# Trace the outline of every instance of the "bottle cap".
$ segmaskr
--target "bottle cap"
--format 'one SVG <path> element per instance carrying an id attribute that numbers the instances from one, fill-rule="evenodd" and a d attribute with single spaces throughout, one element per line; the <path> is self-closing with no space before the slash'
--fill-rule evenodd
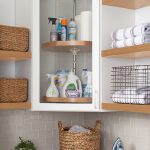
<path id="1" fill-rule="evenodd" d="M 67 20 L 66 19 L 62 19 L 61 22 L 62 25 L 65 26 L 67 25 Z"/>

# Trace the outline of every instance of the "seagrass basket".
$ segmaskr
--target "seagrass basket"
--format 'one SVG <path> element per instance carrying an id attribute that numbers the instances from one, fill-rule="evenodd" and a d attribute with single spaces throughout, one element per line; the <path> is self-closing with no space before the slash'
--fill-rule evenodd
<path id="1" fill-rule="evenodd" d="M 87 127 L 90 131 L 86 132 L 69 132 L 70 127 L 64 127 L 61 121 L 58 122 L 59 133 L 60 149 L 61 150 L 100 150 L 100 121 L 96 121 L 96 123 L 95 128 L 91 128 Z"/>
<path id="2" fill-rule="evenodd" d="M 23 52 L 28 51 L 29 47 L 29 30 L 27 28 L 17 27 L 10 26 L 0 25 L 0 50 L 13 51 L 21 51 Z"/>
<path id="3" fill-rule="evenodd" d="M 9 78 L 0 78 L 0 101 L 1 103 L 5 103 L 12 102 L 12 103 L 23 102 L 27 101 L 27 92 L 28 94 L 27 89 L 28 83 L 27 79 L 23 79 Z"/>

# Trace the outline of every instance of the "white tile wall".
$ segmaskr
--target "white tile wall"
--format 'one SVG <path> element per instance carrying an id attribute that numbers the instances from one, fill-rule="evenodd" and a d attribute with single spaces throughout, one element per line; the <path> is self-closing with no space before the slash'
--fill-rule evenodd
<path id="1" fill-rule="evenodd" d="M 63 113 L 41 112 L 34 112 L 18 110 L 16 111 L 8 111 L 0 111 L 0 150 L 12 150 L 16 144 L 19 136 L 24 138 L 31 139 L 35 144 L 38 150 L 59 150 L 58 134 L 58 130 L 57 126 L 58 120 L 62 120 L 66 125 L 72 125 L 76 124 L 89 126 L 93 127 L 96 120 L 101 120 L 102 124 L 101 133 L 101 144 L 102 150 L 111 150 L 114 141 L 118 136 L 121 137 L 125 147 L 125 150 L 150 150 L 150 141 L 149 143 L 150 135 L 150 115 L 146 114 L 126 113 L 121 112 L 107 113 Z"/>
<path id="2" fill-rule="evenodd" d="M 84 113 L 61 113 L 41 112 L 34 112 L 18 110 L 19 111 L 0 111 L 0 150 L 14 150 L 14 146 L 15 146 L 18 140 L 19 135 L 20 136 L 26 139 L 31 139 L 35 144 L 37 148 L 37 150 L 59 150 L 58 137 L 58 130 L 57 126 L 58 120 L 64 121 L 65 125 L 79 124 L 82 125 L 84 124 Z"/>
<path id="3" fill-rule="evenodd" d="M 109 112 L 111 113 L 86 113 L 85 116 L 85 124 L 91 126 L 94 124 L 95 120 L 99 120 L 98 119 L 102 121 L 101 138 L 101 144 L 102 150 L 111 150 L 114 140 L 118 137 L 120 137 L 122 140 L 124 144 L 125 150 L 150 150 L 150 141 L 149 143 L 150 135 L 150 115 L 146 114 L 130 113 L 117 112 L 113 113 Z"/>

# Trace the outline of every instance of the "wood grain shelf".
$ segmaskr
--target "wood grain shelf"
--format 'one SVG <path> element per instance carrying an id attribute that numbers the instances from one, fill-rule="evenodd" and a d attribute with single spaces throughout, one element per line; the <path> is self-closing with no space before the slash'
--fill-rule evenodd
<path id="1" fill-rule="evenodd" d="M 102 0 L 103 5 L 106 5 L 119 7 L 131 9 L 138 9 L 143 7 L 150 6 L 150 0 Z"/>
<path id="2" fill-rule="evenodd" d="M 114 57 L 118 58 L 116 57 L 121 58 L 121 57 L 126 58 L 145 58 L 150 57 L 150 44 L 144 44 L 142 45 L 134 46 L 122 48 L 117 48 L 105 50 L 102 51 L 101 56 L 104 57 Z"/>
<path id="3" fill-rule="evenodd" d="M 31 103 L 29 102 L 23 102 L 21 103 L 0 103 L 0 110 L 5 109 L 31 109 Z"/>
<path id="4" fill-rule="evenodd" d="M 102 103 L 102 109 L 109 110 L 120 111 L 133 112 L 146 113 L 150 113 L 150 105 L 142 105 L 130 104 L 126 104 L 112 103 Z"/>
<path id="5" fill-rule="evenodd" d="M 8 51 L 0 50 L 0 60 L 24 60 L 31 59 L 31 52 L 22 52 L 12 51 Z"/>
<path id="6" fill-rule="evenodd" d="M 74 46 L 92 46 L 92 42 L 90 41 L 58 41 L 54 42 L 47 42 L 42 45 L 43 48 L 55 47 L 59 47 Z"/>
<path id="7" fill-rule="evenodd" d="M 44 99 L 43 97 L 44 102 L 55 103 L 92 103 L 92 98 L 49 98 L 45 96 Z"/>

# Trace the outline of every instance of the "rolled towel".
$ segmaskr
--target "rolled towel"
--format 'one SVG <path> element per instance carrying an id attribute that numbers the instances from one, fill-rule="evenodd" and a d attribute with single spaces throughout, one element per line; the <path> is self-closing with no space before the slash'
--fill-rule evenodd
<path id="1" fill-rule="evenodd" d="M 133 27 L 128 27 L 130 28 L 126 28 L 124 31 L 124 36 L 127 40 L 128 39 L 133 37 L 133 31 L 132 33 Z"/>
<path id="2" fill-rule="evenodd" d="M 124 44 L 125 42 L 125 46 L 133 46 L 134 44 L 134 40 L 131 36 L 131 38 L 125 39 Z"/>
<path id="3" fill-rule="evenodd" d="M 134 39 L 134 44 L 137 45 L 141 45 L 145 43 L 150 43 L 150 36 L 148 35 L 139 35 L 141 36 L 136 36 Z"/>
<path id="4" fill-rule="evenodd" d="M 112 44 L 112 48 L 120 48 L 125 47 L 125 40 L 120 40 L 122 41 L 113 41 Z"/>
<path id="5" fill-rule="evenodd" d="M 120 30 L 116 30 L 111 33 L 111 36 L 112 40 L 124 40 L 125 39 L 124 34 L 124 29 L 118 29 Z"/>
<path id="6" fill-rule="evenodd" d="M 132 31 L 134 36 L 137 36 L 145 34 L 150 34 L 150 31 L 146 29 L 149 29 L 150 25 L 150 23 L 145 23 L 143 24 L 142 24 L 134 26 Z"/>

